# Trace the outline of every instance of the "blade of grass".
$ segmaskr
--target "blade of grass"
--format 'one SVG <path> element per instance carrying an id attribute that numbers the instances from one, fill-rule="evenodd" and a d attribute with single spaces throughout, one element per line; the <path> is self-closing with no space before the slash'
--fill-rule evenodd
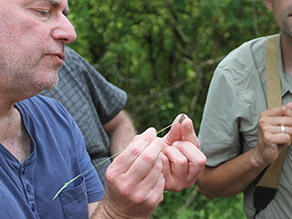
<path id="1" fill-rule="evenodd" d="M 58 191 L 52 200 L 54 200 L 60 193 L 61 192 L 71 183 L 78 178 L 89 171 L 96 168 L 98 166 L 115 157 L 119 155 L 122 152 L 119 152 L 115 154 L 100 162 L 89 169 L 85 171 L 69 181 L 65 183 L 63 187 Z"/>
<path id="2" fill-rule="evenodd" d="M 99 163 L 95 165 L 89 169 L 78 175 L 76 177 L 65 183 L 64 184 L 62 188 L 56 193 L 52 200 L 55 200 L 60 193 L 71 183 L 84 174 L 91 170 L 96 168 L 98 166 L 115 157 L 119 155 L 122 151 L 121 151 L 117 153 L 104 160 Z M 162 132 L 171 127 L 173 125 L 171 124 L 166 127 L 162 129 L 157 132 L 157 135 Z"/>

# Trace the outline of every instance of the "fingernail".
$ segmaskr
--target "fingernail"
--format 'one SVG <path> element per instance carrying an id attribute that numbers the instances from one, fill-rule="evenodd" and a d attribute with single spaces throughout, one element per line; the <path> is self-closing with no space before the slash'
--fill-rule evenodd
<path id="1" fill-rule="evenodd" d="M 179 144 L 179 141 L 176 141 L 171 145 L 176 146 Z"/>
<path id="2" fill-rule="evenodd" d="M 187 126 L 188 129 L 191 129 L 192 128 L 192 124 L 190 122 Z"/>
<path id="3" fill-rule="evenodd" d="M 156 132 L 154 129 L 152 132 L 152 129 L 149 133 L 149 137 L 153 140 L 158 136 L 156 136 Z"/>
<path id="4" fill-rule="evenodd" d="M 182 114 L 179 119 L 178 123 L 180 123 L 181 124 L 185 119 L 186 118 L 184 114 Z"/>

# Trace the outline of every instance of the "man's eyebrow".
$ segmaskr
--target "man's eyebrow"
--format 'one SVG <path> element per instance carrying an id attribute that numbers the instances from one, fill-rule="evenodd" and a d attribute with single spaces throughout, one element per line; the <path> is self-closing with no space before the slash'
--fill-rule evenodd
<path id="1" fill-rule="evenodd" d="M 56 8 L 60 8 L 62 4 L 62 0 L 26 0 L 26 4 L 33 3 L 50 3 L 48 4 L 52 5 L 52 7 Z M 69 13 L 69 9 L 68 6 L 63 10 L 63 13 L 66 17 Z"/>
<path id="2" fill-rule="evenodd" d="M 25 2 L 24 0 L 25 4 L 34 3 L 48 3 L 50 4 L 54 7 L 59 7 L 61 5 L 61 1 L 59 0 L 60 1 L 56 0 L 25 0 Z"/>

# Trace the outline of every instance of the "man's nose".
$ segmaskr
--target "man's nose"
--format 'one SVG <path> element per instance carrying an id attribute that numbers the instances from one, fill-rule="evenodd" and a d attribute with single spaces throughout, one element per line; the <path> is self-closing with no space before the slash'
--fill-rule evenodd
<path id="1" fill-rule="evenodd" d="M 63 14 L 57 18 L 57 24 L 53 31 L 52 32 L 52 37 L 56 40 L 61 41 L 64 43 L 71 43 L 75 41 L 77 37 L 75 30 L 73 26 L 66 16 Z"/>

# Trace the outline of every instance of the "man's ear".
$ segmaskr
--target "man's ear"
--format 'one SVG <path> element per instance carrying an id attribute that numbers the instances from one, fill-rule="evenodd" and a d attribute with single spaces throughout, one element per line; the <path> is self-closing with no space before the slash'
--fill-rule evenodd
<path id="1" fill-rule="evenodd" d="M 270 10 L 273 11 L 273 7 L 272 0 L 264 0 L 265 2 L 266 7 Z"/>

